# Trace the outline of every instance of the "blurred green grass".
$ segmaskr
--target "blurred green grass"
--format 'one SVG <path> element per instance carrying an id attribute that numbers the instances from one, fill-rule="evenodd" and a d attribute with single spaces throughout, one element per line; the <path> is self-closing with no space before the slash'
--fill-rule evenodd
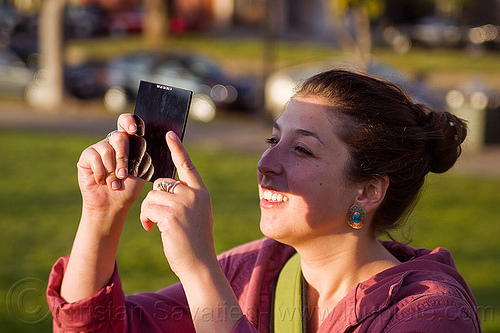
<path id="1" fill-rule="evenodd" d="M 0 131 L 0 169 L 3 175 L 0 185 L 0 255 L 2 263 L 0 274 L 0 326 L 4 332 L 51 332 L 51 321 L 43 316 L 48 308 L 39 285 L 45 286 L 51 266 L 58 257 L 69 253 L 79 220 L 80 198 L 76 180 L 76 164 L 82 149 L 102 138 L 93 135 L 5 130 Z M 432 248 L 442 246 L 452 251 L 458 267 L 476 295 L 485 332 L 500 332 L 500 323 L 495 316 L 500 308 L 500 275 L 498 237 L 500 233 L 496 208 L 500 198 L 500 179 L 481 178 L 453 172 L 447 175 L 430 176 L 421 200 L 411 218 L 413 246 Z M 189 150 L 193 159 L 212 194 L 214 209 L 216 250 L 220 252 L 239 244 L 261 237 L 259 229 L 259 213 L 256 182 L 256 164 L 260 155 L 238 152 L 204 149 L 191 146 Z M 126 293 L 159 289 L 176 281 L 164 258 L 158 231 L 145 232 L 139 224 L 139 201 L 132 208 L 124 229 L 118 255 L 119 268 Z M 35 278 L 39 287 L 26 295 L 21 305 L 16 295 L 17 282 Z M 150 187 L 146 185 L 142 198 Z"/>
<path id="2" fill-rule="evenodd" d="M 79 220 L 81 200 L 76 179 L 76 164 L 82 149 L 102 138 L 91 135 L 76 135 L 68 133 L 56 133 L 4 130 L 0 131 L 0 168 L 4 173 L 0 185 L 0 256 L 2 260 L 2 269 L 0 273 L 0 326 L 4 332 L 51 332 L 51 320 L 40 321 L 47 309 L 40 285 L 46 284 L 51 266 L 58 257 L 69 253 Z M 212 190 L 215 224 L 214 230 L 217 240 L 216 248 L 218 252 L 262 236 L 259 230 L 259 213 L 256 180 L 256 164 L 259 156 L 235 153 L 228 154 L 192 147 L 192 158 L 203 175 L 206 185 Z M 148 290 L 154 291 L 176 282 L 176 277 L 172 274 L 164 257 L 158 231 L 147 232 L 142 229 L 139 219 L 140 199 L 132 208 L 124 229 L 117 258 L 126 293 Z M 38 281 L 37 289 L 18 295 L 16 285 L 26 279 Z M 141 197 L 152 187 L 147 183 Z M 26 288 L 34 288 L 29 283 Z"/>

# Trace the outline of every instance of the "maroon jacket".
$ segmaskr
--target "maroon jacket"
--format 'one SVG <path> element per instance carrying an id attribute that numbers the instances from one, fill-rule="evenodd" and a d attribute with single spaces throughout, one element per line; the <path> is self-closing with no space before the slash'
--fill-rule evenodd
<path id="1" fill-rule="evenodd" d="M 348 293 L 327 316 L 317 332 L 440 332 L 481 332 L 480 321 L 476 311 L 476 303 L 470 290 L 456 269 L 451 256 L 447 250 L 440 248 L 434 250 L 416 249 L 394 242 L 383 242 L 384 246 L 403 263 L 386 270 L 359 284 Z M 177 284 L 154 293 L 148 292 L 124 296 L 116 268 L 110 284 L 89 298 L 68 305 L 59 296 L 61 282 L 67 262 L 66 256 L 57 261 L 50 276 L 47 297 L 54 319 L 54 332 L 84 331 L 88 332 L 194 332 L 187 302 L 181 285 Z M 269 332 L 272 293 L 276 277 L 284 263 L 294 252 L 293 248 L 267 238 L 237 247 L 219 256 L 221 266 L 234 290 L 245 315 L 237 324 L 232 332 Z M 195 315 L 210 320 L 216 316 L 221 319 L 232 314 L 231 308 L 216 312 L 209 309 L 197 309 Z"/>

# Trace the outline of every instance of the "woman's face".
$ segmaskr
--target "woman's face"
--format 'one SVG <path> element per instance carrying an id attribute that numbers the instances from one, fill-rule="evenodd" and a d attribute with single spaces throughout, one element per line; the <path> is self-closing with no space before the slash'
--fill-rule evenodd
<path id="1" fill-rule="evenodd" d="M 264 234 L 285 243 L 291 244 L 310 239 L 315 236 L 320 237 L 330 233 L 340 233 L 349 230 L 346 215 L 349 208 L 353 203 L 360 189 L 346 179 L 343 172 L 349 157 L 348 150 L 336 135 L 336 129 L 342 125 L 320 98 L 314 97 L 295 97 L 274 125 L 272 136 L 269 140 L 270 146 L 263 154 L 258 164 L 258 175 L 261 215 L 260 227 Z"/>

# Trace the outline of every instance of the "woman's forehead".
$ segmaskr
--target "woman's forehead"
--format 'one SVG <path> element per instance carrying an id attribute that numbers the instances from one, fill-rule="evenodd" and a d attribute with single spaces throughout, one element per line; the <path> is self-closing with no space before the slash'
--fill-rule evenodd
<path id="1" fill-rule="evenodd" d="M 326 103 L 320 98 L 315 98 L 311 97 L 307 98 L 300 98 L 296 97 L 290 102 L 281 115 L 276 121 L 274 125 L 275 128 L 281 128 L 287 126 L 301 127 L 305 130 L 309 130 L 318 129 L 324 127 L 327 129 L 332 130 L 331 126 L 339 122 L 334 115 L 334 112 L 332 106 Z"/>

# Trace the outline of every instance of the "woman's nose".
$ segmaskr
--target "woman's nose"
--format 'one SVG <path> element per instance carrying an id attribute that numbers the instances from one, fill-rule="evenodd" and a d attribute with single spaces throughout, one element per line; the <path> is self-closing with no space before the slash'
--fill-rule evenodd
<path id="1" fill-rule="evenodd" d="M 273 147 L 269 148 L 264 152 L 259 161 L 257 165 L 258 172 L 263 175 L 272 174 L 281 174 L 283 167 L 282 160 L 283 162 L 283 156 L 280 156 L 279 149 L 278 145 Z"/>

